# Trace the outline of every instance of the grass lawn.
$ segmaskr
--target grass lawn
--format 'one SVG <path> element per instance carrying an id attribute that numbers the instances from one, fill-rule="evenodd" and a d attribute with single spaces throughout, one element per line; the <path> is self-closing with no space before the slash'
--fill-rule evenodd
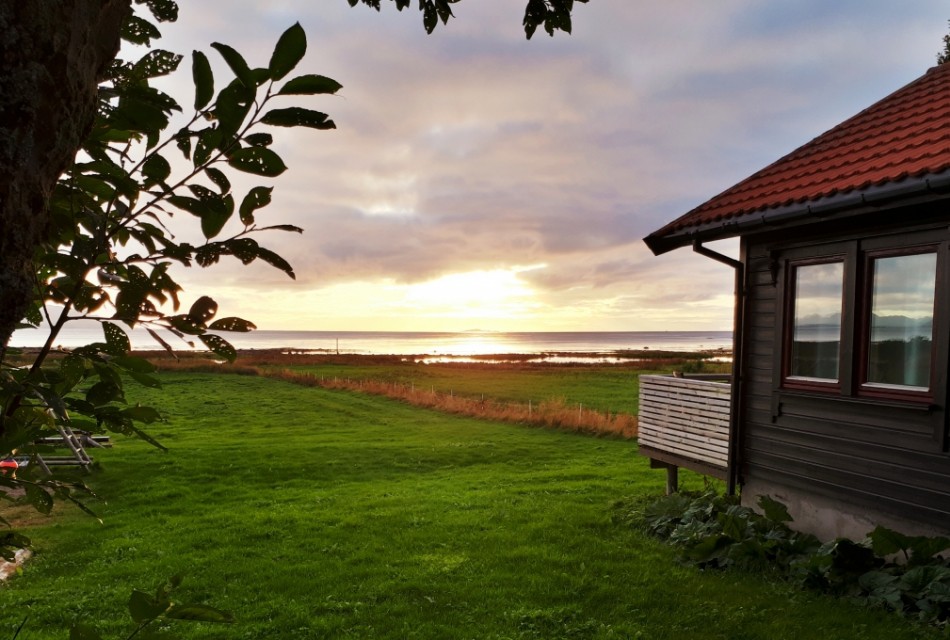
<path id="1" fill-rule="evenodd" d="M 431 390 L 465 396 L 490 398 L 505 402 L 538 403 L 549 400 L 560 400 L 570 406 L 582 405 L 586 409 L 615 413 L 638 414 L 638 375 L 672 370 L 673 366 L 662 360 L 627 364 L 589 364 L 558 365 L 516 362 L 501 364 L 471 363 L 424 363 L 393 357 L 336 356 L 276 357 L 269 353 L 262 358 L 251 353 L 241 353 L 238 365 L 262 365 L 266 369 L 286 368 L 329 379 L 374 380 L 413 386 L 420 391 Z"/>
<path id="2" fill-rule="evenodd" d="M 68 625 L 78 619 L 97 624 L 108 638 L 124 637 L 131 625 L 124 607 L 132 587 L 149 588 L 175 573 L 186 577 L 178 596 L 232 610 L 239 620 L 230 626 L 177 623 L 174 630 L 182 638 L 596 638 L 703 639 L 858 638 L 897 640 L 937 636 L 890 614 L 871 612 L 758 577 L 738 573 L 708 574 L 678 564 L 672 550 L 638 532 L 611 522 L 611 503 L 621 497 L 659 495 L 665 476 L 635 454 L 635 444 L 444 415 L 377 397 L 300 387 L 264 377 L 167 373 L 161 398 L 135 388 L 135 399 L 163 404 L 170 420 L 151 429 L 171 450 L 165 454 L 142 443 L 119 438 L 114 449 L 96 454 L 103 467 L 89 481 L 107 502 L 93 504 L 104 524 L 63 506 L 55 519 L 39 519 L 29 531 L 39 552 L 19 576 L 0 588 L 0 637 L 9 637 L 26 614 L 30 617 L 21 639 L 66 638 Z M 699 477 L 683 473 L 686 488 L 700 488 Z"/>

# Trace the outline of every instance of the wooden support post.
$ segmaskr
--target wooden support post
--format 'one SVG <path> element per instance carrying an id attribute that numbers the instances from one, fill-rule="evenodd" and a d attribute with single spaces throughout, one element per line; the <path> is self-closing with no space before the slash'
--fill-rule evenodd
<path id="1" fill-rule="evenodd" d="M 666 495 L 671 495 L 678 492 L 678 467 L 670 464 L 667 469 Z"/>
<path id="2" fill-rule="evenodd" d="M 667 473 L 666 491 L 666 495 L 671 495 L 674 493 L 678 492 L 678 465 L 652 458 L 650 460 L 650 468 L 657 469 L 665 469 Z"/>

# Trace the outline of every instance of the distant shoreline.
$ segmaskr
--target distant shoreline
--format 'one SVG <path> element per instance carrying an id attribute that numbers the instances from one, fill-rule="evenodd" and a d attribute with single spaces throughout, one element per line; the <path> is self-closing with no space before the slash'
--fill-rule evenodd
<path id="1" fill-rule="evenodd" d="M 289 331 L 257 330 L 249 333 L 222 333 L 221 337 L 231 343 L 238 351 L 269 349 L 332 353 L 385 354 L 426 357 L 439 356 L 491 356 L 517 354 L 548 354 L 562 356 L 573 354 L 604 354 L 608 356 L 618 352 L 670 351 L 684 352 L 705 351 L 732 347 L 732 331 L 718 331 L 528 332 L 435 332 Z M 70 328 L 58 336 L 56 344 L 69 349 L 104 340 L 102 329 L 96 326 Z M 47 335 L 39 330 L 14 334 L 11 344 L 24 348 L 34 348 L 42 345 Z M 140 327 L 128 334 L 135 350 L 161 350 L 161 346 Z M 170 335 L 165 338 L 175 350 L 186 351 L 203 346 L 197 337 L 189 336 L 182 340 Z M 192 348 L 185 340 L 195 344 Z"/>
<path id="2" fill-rule="evenodd" d="M 401 363 L 459 365 L 533 365 L 546 366 L 609 365 L 642 364 L 648 362 L 693 361 L 732 362 L 732 349 L 719 348 L 688 351 L 654 350 L 650 349 L 577 352 L 573 351 L 547 351 L 536 353 L 452 354 L 369 354 L 340 352 L 330 349 L 267 348 L 263 349 L 239 349 L 236 364 L 266 361 L 276 365 L 282 362 L 332 364 L 386 364 Z M 217 359 L 210 351 L 195 350 L 175 353 L 180 360 L 196 360 Z M 174 359 L 169 353 L 163 350 L 136 350 L 135 354 L 153 360 L 163 360 Z"/>

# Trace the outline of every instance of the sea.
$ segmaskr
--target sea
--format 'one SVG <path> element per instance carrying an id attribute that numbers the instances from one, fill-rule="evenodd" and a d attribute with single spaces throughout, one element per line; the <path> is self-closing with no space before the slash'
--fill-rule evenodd
<path id="1" fill-rule="evenodd" d="M 588 358 L 607 359 L 614 358 L 618 352 L 634 350 L 691 351 L 729 352 L 732 347 L 732 331 L 708 331 L 546 332 L 505 332 L 483 331 L 446 332 L 318 331 L 257 330 L 247 333 L 221 333 L 236 349 L 278 349 L 297 352 L 354 354 L 419 355 L 431 360 L 467 358 L 506 354 L 543 356 L 547 360 Z M 104 340 L 101 329 L 96 325 L 66 329 L 58 337 L 56 346 L 68 348 Z M 15 333 L 11 341 L 12 346 L 28 348 L 41 346 L 47 334 L 39 330 L 20 330 Z M 145 331 L 138 328 L 130 332 L 133 349 L 162 349 Z M 200 342 L 190 345 L 167 333 L 163 337 L 176 349 L 187 350 L 204 347 Z"/>

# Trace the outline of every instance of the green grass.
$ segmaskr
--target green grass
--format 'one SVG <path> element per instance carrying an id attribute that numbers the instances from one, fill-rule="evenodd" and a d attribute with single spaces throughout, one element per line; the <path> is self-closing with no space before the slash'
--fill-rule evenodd
<path id="1" fill-rule="evenodd" d="M 605 412 L 634 414 L 638 413 L 638 385 L 639 375 L 652 372 L 625 366 L 607 365 L 549 366 L 454 364 L 426 364 L 407 362 L 380 365 L 336 364 L 291 367 L 297 371 L 303 371 L 328 378 L 370 379 L 412 385 L 422 390 L 433 390 L 475 397 L 482 396 L 508 402 L 535 402 L 558 399 L 569 405 L 582 404 L 585 408 Z"/>
<path id="2" fill-rule="evenodd" d="M 0 637 L 8 637 L 26 614 L 30 617 L 22 639 L 67 638 L 66 627 L 76 619 L 94 622 L 112 639 L 131 626 L 124 607 L 132 587 L 150 588 L 173 573 L 186 576 L 179 596 L 233 610 L 239 622 L 226 627 L 179 623 L 174 630 L 183 638 L 557 638 L 744 639 L 855 638 L 899 640 L 931 636 L 931 632 L 887 614 L 867 611 L 759 577 L 736 573 L 704 573 L 677 564 L 673 549 L 611 520 L 611 503 L 621 497 L 659 495 L 665 476 L 636 454 L 633 443 L 447 416 L 376 397 L 305 388 L 262 377 L 168 374 L 162 400 L 171 420 L 150 430 L 171 449 L 166 454 L 138 442 L 120 439 L 113 450 L 98 453 L 103 468 L 89 481 L 107 502 L 94 504 L 104 524 L 61 506 L 58 517 L 30 529 L 38 552 L 20 576 L 1 588 Z M 702 479 L 684 472 L 685 487 L 699 489 Z M 153 401 L 152 392 L 136 390 L 137 399 Z"/>

